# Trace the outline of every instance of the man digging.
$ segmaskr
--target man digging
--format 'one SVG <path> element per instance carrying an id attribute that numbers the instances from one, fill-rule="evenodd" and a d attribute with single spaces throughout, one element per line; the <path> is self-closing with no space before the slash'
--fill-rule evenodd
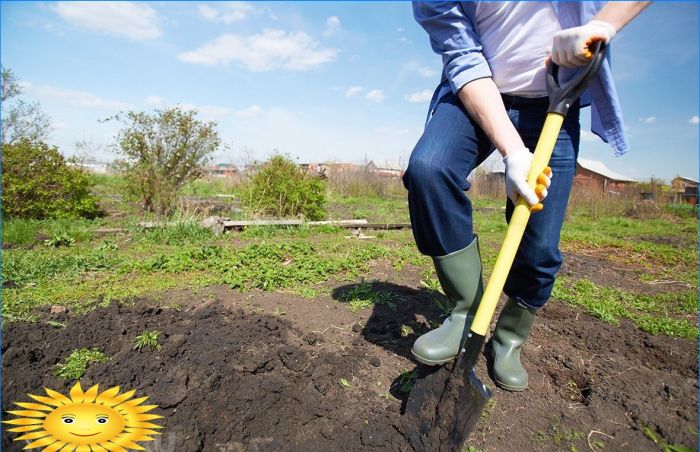
<path id="1" fill-rule="evenodd" d="M 420 252 L 432 257 L 437 276 L 446 295 L 455 306 L 442 326 L 419 337 L 411 348 L 416 360 L 426 365 L 440 365 L 455 359 L 464 330 L 469 328 L 483 291 L 481 264 L 477 239 L 473 232 L 471 203 L 465 192 L 470 186 L 466 176 L 496 148 L 503 156 L 507 198 L 506 217 L 508 221 L 520 196 L 537 211 L 529 221 L 504 288 L 508 299 L 496 324 L 492 340 L 494 381 L 509 392 L 527 389 L 528 376 L 520 361 L 520 351 L 530 332 L 536 313 L 549 299 L 562 259 L 558 244 L 575 171 L 580 139 L 579 113 L 582 107 L 590 106 L 592 131 L 612 146 L 618 156 L 627 151 L 620 105 L 612 77 L 609 54 L 589 88 L 569 110 L 558 137 L 548 168 L 540 176 L 535 190 L 530 189 L 526 180 L 536 142 L 542 128 L 549 105 L 545 79 L 547 58 L 566 69 L 587 65 L 591 56 L 588 46 L 595 41 L 611 42 L 617 32 L 648 6 L 649 2 L 413 2 L 414 18 L 428 33 L 433 50 L 443 58 L 442 81 L 434 93 L 425 130 L 413 151 L 403 181 L 408 192 L 409 208 L 415 241 Z"/>

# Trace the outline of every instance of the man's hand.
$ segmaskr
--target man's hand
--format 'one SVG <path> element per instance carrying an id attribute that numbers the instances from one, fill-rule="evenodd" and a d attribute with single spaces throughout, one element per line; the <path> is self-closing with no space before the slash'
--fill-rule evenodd
<path id="1" fill-rule="evenodd" d="M 508 196 L 515 205 L 518 201 L 518 196 L 522 196 L 533 208 L 533 212 L 543 209 L 540 203 L 547 195 L 547 189 L 550 185 L 551 171 L 549 167 L 545 168 L 545 172 L 538 176 L 536 190 L 530 188 L 527 181 L 527 176 L 532 163 L 533 155 L 527 148 L 521 148 L 507 154 L 503 159 L 505 166 L 505 179 L 506 191 Z"/>
<path id="2" fill-rule="evenodd" d="M 569 67 L 575 67 L 587 65 L 592 55 L 588 47 L 595 41 L 604 41 L 607 45 L 616 34 L 616 30 L 614 26 L 606 21 L 598 20 L 593 20 L 582 26 L 561 30 L 554 35 L 551 56 L 552 61 L 560 66 Z"/>

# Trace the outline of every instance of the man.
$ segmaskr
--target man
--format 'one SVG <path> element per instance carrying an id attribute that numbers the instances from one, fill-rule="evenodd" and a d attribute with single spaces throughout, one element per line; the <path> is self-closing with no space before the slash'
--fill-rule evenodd
<path id="1" fill-rule="evenodd" d="M 508 299 L 497 321 L 492 340 L 494 380 L 501 388 L 520 392 L 528 386 L 528 376 L 520 362 L 520 350 L 530 332 L 536 312 L 548 301 L 562 259 L 558 245 L 578 154 L 580 135 L 579 112 L 581 107 L 591 105 L 593 131 L 612 146 L 618 155 L 627 150 L 620 107 L 612 78 L 608 52 L 599 73 L 565 119 L 546 173 L 539 176 L 536 190 L 529 189 L 526 179 L 535 146 L 547 112 L 548 102 L 545 81 L 547 57 L 565 69 L 586 65 L 591 57 L 587 46 L 598 39 L 609 43 L 618 31 L 647 6 L 649 2 L 602 3 L 594 2 L 413 2 L 415 20 L 428 32 L 432 47 L 443 59 L 442 81 L 434 94 L 425 131 L 413 151 L 403 181 L 408 191 L 409 207 L 415 239 L 420 252 L 433 258 L 437 276 L 446 295 L 455 305 L 448 319 L 438 328 L 419 337 L 411 350 L 418 361 L 430 365 L 444 364 L 456 357 L 463 330 L 469 327 L 482 293 L 481 265 L 477 240 L 472 231 L 472 208 L 465 191 L 470 187 L 465 177 L 496 148 L 503 156 L 507 195 L 506 218 L 510 218 L 518 197 L 523 197 L 537 211 L 530 219 L 504 289 Z"/>

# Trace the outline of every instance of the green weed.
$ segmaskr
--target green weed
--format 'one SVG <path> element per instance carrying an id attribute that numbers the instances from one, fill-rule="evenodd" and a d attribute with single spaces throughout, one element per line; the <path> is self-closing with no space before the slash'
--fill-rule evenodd
<path id="1" fill-rule="evenodd" d="M 107 362 L 108 358 L 100 351 L 96 349 L 91 350 L 84 348 L 73 351 L 66 359 L 63 364 L 57 364 L 54 369 L 54 375 L 60 378 L 78 380 L 85 374 L 88 364 L 96 362 L 101 363 Z"/>
<path id="2" fill-rule="evenodd" d="M 64 233 L 60 233 L 62 234 L 57 234 L 52 237 L 43 241 L 45 245 L 51 247 L 71 246 L 75 243 L 75 239 L 69 235 Z"/>
<path id="3" fill-rule="evenodd" d="M 372 283 L 362 281 L 354 286 L 348 291 L 340 297 L 340 301 L 347 302 L 353 312 L 370 307 L 376 304 L 388 306 L 390 309 L 395 310 L 398 300 L 398 296 L 390 292 L 378 291 L 374 289 Z"/>
<path id="4" fill-rule="evenodd" d="M 412 371 L 405 371 L 399 374 L 397 383 L 399 388 L 399 391 L 404 394 L 409 394 L 411 391 L 417 377 L 416 370 Z"/>
<path id="5" fill-rule="evenodd" d="M 147 348 L 151 350 L 161 351 L 161 346 L 159 342 L 159 337 L 161 332 L 156 330 L 150 331 L 143 331 L 143 332 L 135 338 L 134 343 L 134 350 L 140 350 L 143 348 Z"/>

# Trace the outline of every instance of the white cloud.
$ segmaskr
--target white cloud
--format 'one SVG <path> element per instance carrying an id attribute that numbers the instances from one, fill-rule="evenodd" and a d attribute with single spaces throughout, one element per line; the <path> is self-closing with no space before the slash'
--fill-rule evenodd
<path id="1" fill-rule="evenodd" d="M 185 111 L 192 111 L 196 110 L 200 115 L 206 119 L 213 120 L 217 120 L 231 115 L 237 118 L 253 118 L 258 116 L 265 111 L 259 105 L 253 105 L 239 110 L 235 110 L 229 107 L 209 104 L 201 105 L 189 103 L 182 103 L 173 105 L 169 104 L 165 98 L 157 96 L 148 96 L 145 100 L 145 104 L 156 106 L 162 108 L 178 106 Z"/>
<path id="2" fill-rule="evenodd" d="M 159 20 L 155 9 L 143 3 L 104 1 L 106 2 L 58 2 L 53 9 L 59 16 L 75 25 L 106 34 L 123 37 L 133 40 L 147 40 L 160 37 L 162 33 L 158 24 Z"/>
<path id="3" fill-rule="evenodd" d="M 407 38 L 402 36 L 397 39 L 397 41 L 403 44 L 408 44 L 412 42 L 411 40 Z"/>
<path id="4" fill-rule="evenodd" d="M 243 20 L 250 14 L 263 12 L 261 10 L 257 10 L 252 4 L 245 2 L 222 2 L 215 7 L 205 4 L 198 6 L 198 13 L 206 20 L 214 22 L 222 22 L 228 25 L 235 22 Z"/>
<path id="5" fill-rule="evenodd" d="M 165 105 L 166 101 L 166 99 L 162 97 L 156 96 L 149 96 L 144 99 L 144 100 L 146 104 L 153 106 L 161 106 Z"/>
<path id="6" fill-rule="evenodd" d="M 382 102 L 386 97 L 382 90 L 376 89 L 370 91 L 364 96 L 369 100 L 375 102 Z"/>
<path id="7" fill-rule="evenodd" d="M 234 112 L 234 116 L 238 118 L 253 118 L 261 115 L 264 111 L 261 106 L 255 105 L 250 105 L 252 106 Z"/>
<path id="8" fill-rule="evenodd" d="M 126 110 L 130 108 L 130 105 L 124 102 L 116 100 L 105 99 L 87 92 L 75 90 L 64 90 L 48 86 L 40 86 L 36 87 L 31 87 L 28 91 L 37 97 L 41 98 L 54 99 L 62 102 L 67 105 L 75 107 L 81 107 L 94 108 L 104 110 Z"/>
<path id="9" fill-rule="evenodd" d="M 248 36 L 244 36 L 228 33 L 224 34 L 192 51 L 181 53 L 179 59 L 188 63 L 208 65 L 228 65 L 232 62 L 238 62 L 242 64 L 248 69 L 255 72 L 268 71 L 280 69 L 293 70 L 307 70 L 319 65 L 335 60 L 339 50 L 322 47 L 308 35 L 302 32 L 287 32 L 283 30 L 274 30 L 266 29 L 260 34 Z"/>
<path id="10" fill-rule="evenodd" d="M 406 100 L 413 103 L 420 103 L 429 102 L 433 96 L 433 92 L 427 89 L 417 92 L 411 93 L 406 96 Z"/>
<path id="11" fill-rule="evenodd" d="M 655 123 L 657 118 L 654 116 L 650 116 L 648 117 L 642 117 L 638 119 L 638 121 L 644 124 L 651 124 Z"/>
<path id="12" fill-rule="evenodd" d="M 406 30 L 402 27 L 399 27 L 395 30 L 398 32 L 402 32 Z"/>
<path id="13" fill-rule="evenodd" d="M 689 123 L 692 124 L 696 125 L 699 124 L 700 120 L 700 117 L 699 119 L 698 115 L 694 115 L 689 119 Z"/>
<path id="14" fill-rule="evenodd" d="M 198 8 L 198 13 L 204 18 L 212 21 L 216 20 L 219 15 L 219 10 L 215 9 L 210 6 L 205 4 L 206 5 L 199 5 Z"/>
<path id="15" fill-rule="evenodd" d="M 581 140 L 585 142 L 596 142 L 600 140 L 600 138 L 596 135 L 590 131 L 586 130 L 581 130 Z"/>
<path id="16" fill-rule="evenodd" d="M 341 22 L 337 16 L 331 16 L 326 19 L 326 26 L 324 32 L 323 31 L 324 36 L 330 36 L 340 31 L 341 27 Z"/>
<path id="17" fill-rule="evenodd" d="M 345 92 L 345 97 L 348 98 L 360 93 L 366 89 L 360 86 L 350 86 Z"/>
<path id="18" fill-rule="evenodd" d="M 429 78 L 434 76 L 438 73 L 435 70 L 427 66 L 422 66 L 424 67 L 419 67 L 417 70 L 419 75 L 425 78 Z"/>

